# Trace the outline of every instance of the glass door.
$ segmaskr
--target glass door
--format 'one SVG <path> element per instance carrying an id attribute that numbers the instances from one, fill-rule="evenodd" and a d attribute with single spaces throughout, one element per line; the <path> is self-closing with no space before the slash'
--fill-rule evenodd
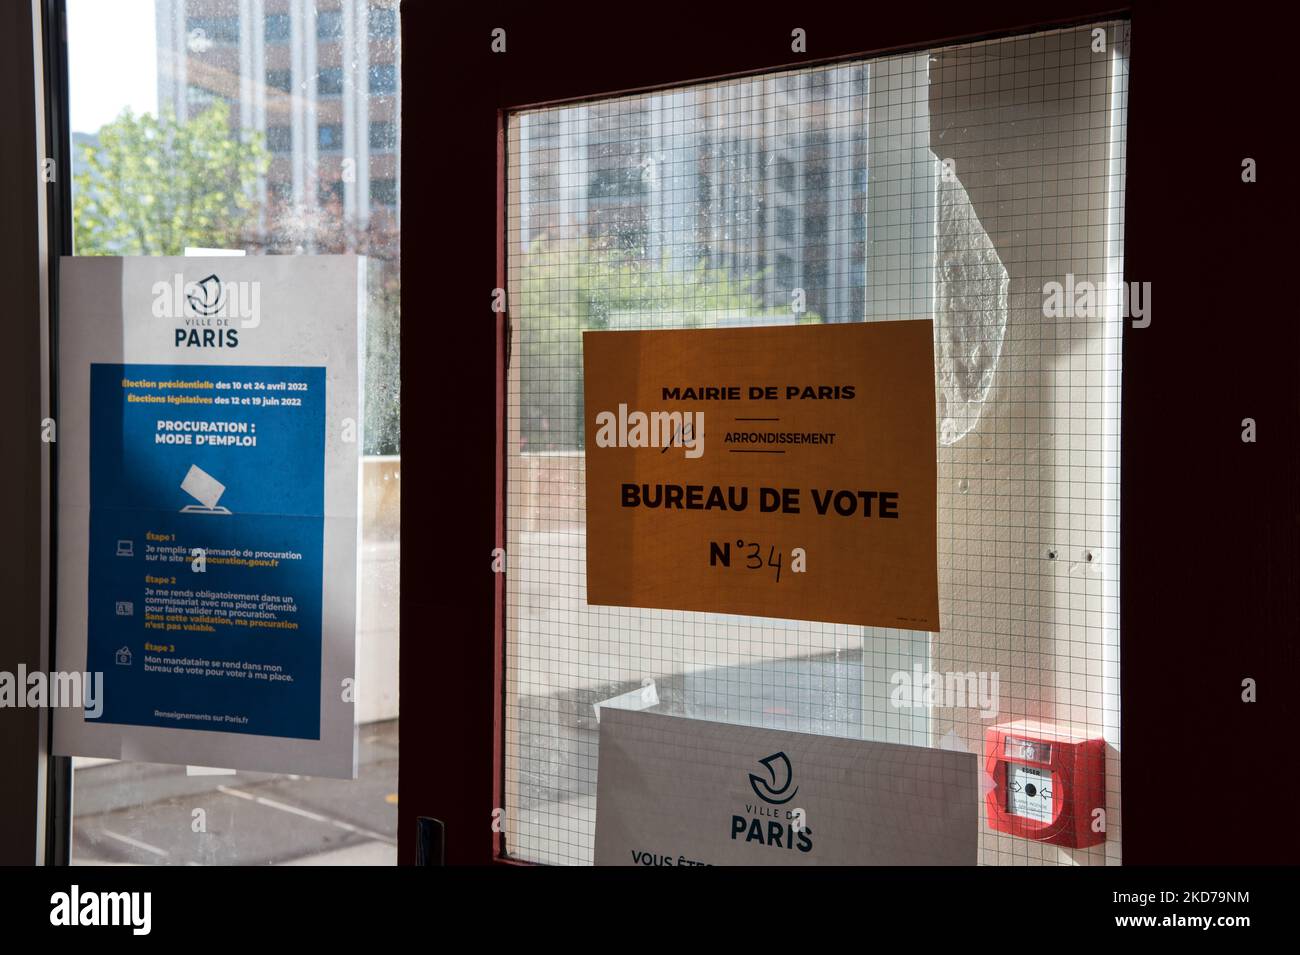
<path id="1" fill-rule="evenodd" d="M 182 255 L 187 247 L 234 250 L 253 255 L 364 254 L 369 262 L 364 427 L 357 689 L 359 779 L 344 781 L 259 773 L 213 774 L 193 767 L 81 758 L 75 759 L 71 855 L 76 864 L 395 864 L 397 855 L 398 678 L 401 479 L 400 382 L 400 32 L 397 0 L 66 0 L 68 117 L 71 152 L 71 228 L 75 255 Z"/>
<path id="2" fill-rule="evenodd" d="M 983 753 L 988 727 L 1019 718 L 1075 724 L 1108 741 L 1107 806 L 1118 807 L 1119 370 L 1122 317 L 1117 296 L 1122 268 L 1127 25 L 1108 23 L 512 113 L 507 117 L 505 226 L 511 340 L 506 385 L 505 641 L 504 856 L 525 863 L 586 864 L 592 862 L 598 753 L 595 703 L 652 686 L 658 712 L 728 723 Z M 941 633 L 704 613 L 593 606 L 586 599 L 582 333 L 588 330 L 708 328 L 804 323 L 884 322 L 919 317 L 934 319 Z M 980 859 L 985 864 L 1105 864 L 1119 861 L 1122 831 L 1116 807 L 1103 845 L 1073 850 L 1013 838 L 981 822 Z M 1092 307 L 1062 309 L 1060 296 L 1083 281 L 1103 291 Z"/>

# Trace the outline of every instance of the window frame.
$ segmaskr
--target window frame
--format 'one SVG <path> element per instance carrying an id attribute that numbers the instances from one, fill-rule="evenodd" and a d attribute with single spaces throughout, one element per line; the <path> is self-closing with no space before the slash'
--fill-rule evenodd
<path id="1" fill-rule="evenodd" d="M 1297 533 L 1283 518 L 1300 510 L 1294 450 L 1300 443 L 1292 383 L 1300 326 L 1278 316 L 1270 281 L 1289 272 L 1289 244 L 1267 176 L 1243 196 L 1239 166 L 1246 151 L 1263 165 L 1289 148 L 1272 112 L 1276 97 L 1239 95 L 1243 89 L 1269 89 L 1286 58 L 1260 57 L 1258 36 L 1279 35 L 1289 26 L 1280 10 L 1214 22 L 1216 75 L 1232 80 L 1197 85 L 1191 106 L 1173 99 L 1185 83 L 1188 49 L 1204 48 L 1206 21 L 1155 4 L 1066 2 L 1047 18 L 1038 3 L 1008 2 L 994 10 L 966 5 L 942 12 L 914 7 L 874 10 L 869 24 L 806 12 L 811 47 L 834 61 L 1122 17 L 1132 20 L 1136 62 L 1129 97 L 1125 277 L 1161 284 L 1162 309 L 1150 328 L 1124 330 L 1121 500 L 1126 863 L 1292 862 L 1300 842 L 1294 826 L 1262 836 L 1250 787 L 1213 786 L 1214 819 L 1206 819 L 1202 800 L 1168 796 L 1205 791 L 1207 758 L 1230 745 L 1239 761 L 1275 760 L 1273 728 L 1294 719 L 1294 703 L 1278 692 L 1243 707 L 1235 685 L 1240 674 L 1274 677 L 1278 685 L 1296 670 L 1287 634 L 1300 616 Z M 690 29 L 658 17 L 639 22 L 634 43 L 608 24 L 527 12 L 508 17 L 510 51 L 504 59 L 489 53 L 489 26 L 474 14 L 410 1 L 401 5 L 401 37 L 411 47 L 438 37 L 438 65 L 405 59 L 403 139 L 422 175 L 431 159 L 439 175 L 406 177 L 403 263 L 414 302 L 433 262 L 456 279 L 434 296 L 445 320 L 409 321 L 402 328 L 403 355 L 422 375 L 432 361 L 438 378 L 408 379 L 406 399 L 457 413 L 407 416 L 402 470 L 428 493 L 408 496 L 401 516 L 407 539 L 429 534 L 435 546 L 402 564 L 402 618 L 439 622 L 430 639 L 407 640 L 402 648 L 403 732 L 399 861 L 414 863 L 418 817 L 433 816 L 444 825 L 446 862 L 488 864 L 500 860 L 490 814 L 501 802 L 494 761 L 503 723 L 501 581 L 488 571 L 488 543 L 504 538 L 498 507 L 505 452 L 496 424 L 505 412 L 499 366 L 509 347 L 506 318 L 489 311 L 489 290 L 504 285 L 504 111 L 824 62 L 791 56 L 787 26 L 698 10 Z M 44 155 L 69 168 L 63 0 L 6 8 L 16 29 L 0 33 L 17 71 L 26 72 L 35 38 L 45 87 L 16 86 L 12 185 L 22 214 L 1 267 L 16 301 L 49 302 L 48 341 L 57 342 L 57 255 L 71 248 L 68 177 L 39 185 L 22 171 Z M 0 737 L 0 761 L 10 772 L 0 827 L 4 860 L 67 863 L 71 760 L 48 756 L 47 741 Z M 1202 285 L 1188 280 L 1185 247 L 1167 238 L 1208 222 L 1236 229 L 1219 269 L 1243 286 L 1233 306 L 1234 347 L 1216 348 L 1214 386 L 1231 398 L 1194 425 L 1169 420 L 1167 392 L 1174 362 L 1204 359 L 1206 339 L 1223 331 L 1221 310 L 1204 308 Z M 10 465 L 17 492 L 4 498 L 11 527 L 44 510 L 54 519 L 49 477 L 58 463 L 19 443 Z M 55 635 L 41 589 L 22 576 L 4 580 L 13 616 L 31 623 L 0 633 L 0 651 L 26 661 L 41 629 Z M 1168 480 L 1178 474 L 1236 482 L 1251 500 L 1237 522 L 1175 520 L 1190 510 L 1201 482 Z M 29 397 L 31 369 L 46 371 L 45 401 L 54 401 L 56 378 L 20 308 L 6 357 L 20 374 L 0 378 Z M 1217 134 L 1171 165 L 1165 124 L 1214 116 Z M 1216 562 L 1214 584 L 1189 600 L 1170 600 L 1200 583 L 1169 557 L 1187 549 Z M 1268 414 L 1269 436 L 1242 458 L 1236 427 L 1242 414 Z M 451 246 L 418 225 L 450 216 L 458 226 Z M 29 842 L 42 823 L 27 794 L 45 806 L 45 839 Z M 38 222 L 24 181 L 47 203 Z M 47 547 L 46 586 L 53 580 L 55 554 Z M 47 269 L 31 247 L 46 238 Z M 463 138 L 457 149 L 445 144 L 447 128 Z M 1189 189 L 1199 198 L 1194 213 L 1183 208 Z M 30 92 L 44 109 L 33 122 Z"/>

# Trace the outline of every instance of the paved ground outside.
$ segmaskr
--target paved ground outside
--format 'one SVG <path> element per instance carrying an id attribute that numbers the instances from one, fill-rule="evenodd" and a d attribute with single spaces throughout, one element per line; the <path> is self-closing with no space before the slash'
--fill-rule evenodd
<path id="1" fill-rule="evenodd" d="M 396 863 L 398 735 L 398 720 L 360 726 L 358 736 L 358 780 L 345 780 L 240 772 L 234 775 L 188 775 L 185 766 L 115 762 L 76 769 L 74 781 L 73 863 L 86 865 L 351 864 L 391 865 Z"/>

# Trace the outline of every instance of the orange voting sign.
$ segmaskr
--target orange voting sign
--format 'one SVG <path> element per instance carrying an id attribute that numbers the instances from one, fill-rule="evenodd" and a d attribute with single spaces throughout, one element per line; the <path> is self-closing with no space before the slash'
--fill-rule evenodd
<path id="1" fill-rule="evenodd" d="M 932 323 L 915 321 L 663 331 L 605 331 L 584 333 L 588 603 L 604 605 L 720 612 L 939 631 L 936 534 L 936 440 Z"/>

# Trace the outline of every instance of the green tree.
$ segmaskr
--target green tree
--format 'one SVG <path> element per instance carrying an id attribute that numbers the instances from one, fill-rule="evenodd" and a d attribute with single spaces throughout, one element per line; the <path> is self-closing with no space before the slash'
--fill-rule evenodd
<path id="1" fill-rule="evenodd" d="M 520 422 L 522 449 L 527 452 L 576 450 L 583 447 L 582 407 L 583 394 L 582 332 L 610 328 L 612 317 L 619 316 L 621 327 L 697 328 L 714 326 L 725 321 L 758 322 L 767 317 L 789 318 L 789 308 L 764 308 L 761 291 L 763 272 L 737 277 L 727 270 L 703 265 L 684 269 L 603 248 L 586 239 L 558 240 L 543 238 L 532 243 L 519 268 L 512 309 L 521 321 L 516 357 L 520 376 Z M 812 312 L 800 315 L 799 323 L 819 323 L 822 319 Z"/>
<path id="2" fill-rule="evenodd" d="M 158 117 L 126 111 L 98 131 L 98 145 L 83 146 L 86 168 L 75 177 L 74 222 L 76 253 L 84 255 L 180 255 L 188 246 L 238 247 L 244 244 L 247 229 L 255 220 L 257 208 L 254 186 L 269 164 L 269 154 L 260 134 L 246 130 L 241 136 L 230 129 L 228 104 L 219 100 L 201 114 L 181 123 L 169 111 Z"/>

